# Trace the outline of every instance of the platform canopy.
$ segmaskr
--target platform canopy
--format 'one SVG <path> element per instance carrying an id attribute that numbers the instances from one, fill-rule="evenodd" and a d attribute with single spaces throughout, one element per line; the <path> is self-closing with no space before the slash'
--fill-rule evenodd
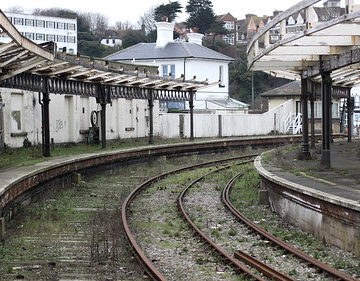
<path id="1" fill-rule="evenodd" d="M 353 0 L 346 0 L 345 5 L 344 14 L 340 15 L 329 21 L 322 22 L 316 21 L 318 17 L 315 12 L 318 6 L 322 4 L 320 0 L 303 0 L 287 10 L 279 14 L 268 23 L 254 36 L 247 49 L 248 59 L 248 69 L 255 71 L 261 70 L 271 74 L 277 77 L 292 79 L 311 78 L 312 82 L 321 82 L 321 73 L 327 72 L 331 72 L 332 86 L 351 87 L 360 83 L 360 9 L 359 5 L 355 5 Z M 293 33 L 287 33 L 286 22 L 289 17 L 300 14 L 304 15 L 304 25 L 299 32 Z M 271 35 L 276 29 L 279 39 L 273 41 Z"/>
<path id="2" fill-rule="evenodd" d="M 71 88 L 76 90 L 75 82 L 79 82 L 87 84 L 99 84 L 116 87 L 116 86 L 127 87 L 129 91 L 133 88 L 139 88 L 172 91 L 195 91 L 201 88 L 212 86 L 206 81 L 201 82 L 194 79 L 190 80 L 186 80 L 182 77 L 175 79 L 168 77 L 159 77 L 156 66 L 150 66 L 121 63 L 77 55 L 72 55 L 66 54 L 66 50 L 59 53 L 56 50 L 56 45 L 52 42 L 48 42 L 41 44 L 36 44 L 20 34 L 18 30 L 13 26 L 4 13 L 0 9 L 0 35 L 6 35 L 10 37 L 10 42 L 0 45 L 0 86 L 10 86 L 15 88 L 17 83 L 23 89 L 29 86 L 29 90 L 36 90 L 37 77 L 48 77 L 51 79 L 50 83 L 56 83 L 57 79 L 73 85 Z M 167 98 L 163 91 L 163 98 L 171 100 L 171 94 Z M 30 82 L 25 84 L 24 80 L 32 80 L 32 86 Z M 15 76 L 19 76 L 17 80 L 13 79 Z M 144 98 L 141 94 L 138 98 Z M 74 94 L 80 94 L 75 91 Z"/>

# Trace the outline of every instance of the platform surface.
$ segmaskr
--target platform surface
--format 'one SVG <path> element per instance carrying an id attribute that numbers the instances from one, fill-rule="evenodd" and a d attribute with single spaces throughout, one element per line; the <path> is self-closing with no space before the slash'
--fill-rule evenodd
<path id="1" fill-rule="evenodd" d="M 268 176 L 276 178 L 276 181 L 282 180 L 288 184 L 294 183 L 297 189 L 302 187 L 306 187 L 310 189 L 322 196 L 327 196 L 331 199 L 341 200 L 342 197 L 346 201 L 359 206 L 360 211 L 360 139 L 355 139 L 350 143 L 344 140 L 337 140 L 335 143 L 331 144 L 331 169 L 310 169 L 306 171 L 306 160 L 301 164 L 305 167 L 305 171 L 286 171 L 268 163 L 262 159 L 261 161 L 261 165 L 267 173 Z M 312 160 L 312 164 L 315 161 L 321 162 L 318 160 Z M 320 159 L 320 155 L 315 156 Z"/>

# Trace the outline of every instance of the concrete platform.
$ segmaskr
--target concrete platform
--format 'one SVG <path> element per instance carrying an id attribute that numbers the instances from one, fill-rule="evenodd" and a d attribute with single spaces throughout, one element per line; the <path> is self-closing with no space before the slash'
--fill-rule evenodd
<path id="1" fill-rule="evenodd" d="M 285 219 L 306 231 L 311 233 L 327 242 L 353 252 L 360 256 L 360 140 L 356 139 L 351 144 L 344 141 L 338 141 L 331 145 L 331 152 L 332 168 L 325 170 L 321 169 L 302 172 L 298 171 L 288 172 L 276 167 L 269 163 L 266 163 L 262 157 L 258 157 L 254 163 L 261 177 L 261 181 L 262 187 L 269 190 L 269 201 L 272 209 Z M 306 164 L 311 162 L 302 162 L 303 165 L 306 169 Z"/>

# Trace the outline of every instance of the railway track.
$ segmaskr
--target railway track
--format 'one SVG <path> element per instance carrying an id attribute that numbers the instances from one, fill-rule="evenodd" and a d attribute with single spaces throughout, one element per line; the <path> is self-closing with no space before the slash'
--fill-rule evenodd
<path id="1" fill-rule="evenodd" d="M 339 280 L 354 281 L 358 281 L 358 279 L 351 276 L 347 275 L 340 271 L 318 260 L 295 248 L 283 241 L 277 237 L 266 231 L 250 220 L 236 209 L 234 205 L 231 203 L 229 194 L 231 190 L 232 186 L 237 179 L 243 176 L 243 173 L 239 173 L 232 178 L 226 185 L 222 193 L 222 199 L 224 203 L 231 212 L 235 217 L 264 238 L 270 241 L 275 245 L 279 247 L 310 264 L 319 269 L 328 273 L 336 279 Z M 253 261 L 239 251 L 234 253 L 237 258 L 242 260 L 248 263 L 253 263 Z M 278 280 L 284 280 L 282 279 L 275 279 Z M 256 266 L 256 260 L 254 265 Z"/>
<path id="2" fill-rule="evenodd" d="M 163 274 L 156 268 L 150 259 L 146 256 L 144 252 L 138 244 L 133 234 L 130 229 L 128 222 L 128 209 L 131 203 L 134 199 L 136 195 L 142 191 L 147 187 L 159 180 L 171 175 L 189 170 L 190 170 L 211 165 L 220 164 L 226 162 L 240 159 L 245 158 L 244 156 L 240 157 L 233 157 L 231 158 L 213 161 L 192 165 L 161 174 L 151 178 L 138 186 L 133 190 L 125 200 L 122 206 L 122 222 L 124 233 L 135 253 L 138 260 L 144 267 L 148 275 L 155 280 L 159 280 L 163 281 L 167 280 Z M 248 155 L 247 157 L 253 157 L 257 155 Z"/>
<path id="3" fill-rule="evenodd" d="M 191 188 L 203 180 L 207 175 L 220 172 L 236 165 L 241 165 L 251 162 L 249 160 L 234 164 L 226 165 L 206 173 L 192 180 L 181 192 L 178 198 L 178 205 L 186 220 L 201 238 L 203 240 L 222 257 L 224 264 L 231 265 L 234 269 L 236 273 L 243 275 L 252 280 L 276 280 L 280 281 L 289 280 L 295 280 L 290 277 L 272 268 L 264 263 L 253 258 L 244 252 L 236 251 L 235 258 L 228 252 L 222 248 L 213 241 L 203 232 L 199 228 L 185 209 L 183 202 L 184 198 Z M 137 242 L 135 237 L 131 231 L 130 227 L 127 220 L 128 209 L 137 194 L 143 191 L 152 184 L 172 175 L 191 170 L 201 168 L 212 165 L 218 166 L 230 161 L 236 161 L 255 156 L 253 155 L 243 156 L 198 164 L 175 170 L 157 176 L 152 178 L 138 186 L 128 197 L 125 201 L 122 207 L 122 220 L 125 233 L 140 262 L 142 263 L 149 276 L 154 280 L 168 280 L 162 272 L 153 264 L 159 262 L 157 259 L 149 258 Z M 326 265 L 309 256 L 304 254 L 288 245 L 286 246 L 284 242 L 282 245 L 286 251 L 293 255 L 298 254 L 306 263 L 310 263 L 323 271 L 325 271 L 337 280 L 358 280 Z M 236 214 L 236 210 L 229 200 L 229 191 L 233 182 L 243 174 L 239 174 L 228 182 L 222 196 L 228 207 Z M 273 242 L 279 240 L 276 237 L 272 240 L 260 232 L 260 236 Z M 248 224 L 254 224 L 249 219 Z"/>

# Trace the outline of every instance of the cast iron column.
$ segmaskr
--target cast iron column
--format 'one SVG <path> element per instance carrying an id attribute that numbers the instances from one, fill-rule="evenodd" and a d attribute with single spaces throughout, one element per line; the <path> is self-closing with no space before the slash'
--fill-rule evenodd
<path id="1" fill-rule="evenodd" d="M 101 145 L 102 149 L 105 149 L 106 147 L 106 103 L 102 102 L 101 105 Z"/>
<path id="2" fill-rule="evenodd" d="M 148 101 L 149 111 L 149 144 L 153 144 L 154 143 L 153 136 L 153 109 L 154 105 L 153 94 L 153 89 L 149 89 L 149 97 Z"/>
<path id="3" fill-rule="evenodd" d="M 101 120 L 101 125 L 100 123 L 101 129 L 101 145 L 102 149 L 105 149 L 106 147 L 106 105 L 109 100 L 110 102 L 110 98 L 105 91 L 106 90 L 103 84 L 97 84 L 96 87 L 97 102 L 100 103 L 101 107 L 101 114 L 100 112 Z"/>
<path id="4" fill-rule="evenodd" d="M 349 92 L 349 97 L 347 99 L 347 114 L 348 132 L 348 141 L 349 143 L 352 142 L 352 118 L 354 98 L 350 97 L 350 93 Z"/>
<path id="5" fill-rule="evenodd" d="M 309 122 L 308 117 L 308 104 L 307 79 L 302 79 L 301 82 L 301 95 L 302 115 L 302 134 L 301 155 L 301 159 L 304 160 L 309 160 L 311 159 L 311 155 L 309 151 L 308 132 L 308 126 Z"/>
<path id="6" fill-rule="evenodd" d="M 322 78 L 322 88 L 321 92 L 322 98 L 322 148 L 321 159 L 320 164 L 326 168 L 331 168 L 330 143 L 330 125 L 331 117 L 330 119 L 331 95 L 331 85 L 332 81 L 330 76 L 330 72 L 324 72 L 321 74 Z"/>
<path id="7" fill-rule="evenodd" d="M 315 92 L 314 85 L 312 88 L 312 92 L 310 98 L 310 107 L 311 113 L 310 111 L 311 121 L 311 143 L 310 147 L 313 148 L 315 148 L 315 123 L 314 108 L 315 94 L 316 96 Z"/>
<path id="8" fill-rule="evenodd" d="M 194 120 L 193 116 L 194 100 L 193 102 L 194 96 L 194 92 L 190 91 L 190 98 L 189 102 L 190 112 L 190 140 L 194 140 Z"/>
<path id="9" fill-rule="evenodd" d="M 44 135 L 43 137 L 44 141 L 44 145 L 43 156 L 48 157 L 50 157 L 50 126 L 49 109 L 49 105 L 50 101 L 49 96 L 49 89 L 48 78 L 44 77 L 42 81 L 42 93 L 43 97 L 42 101 L 43 105 L 43 127 L 44 125 L 43 131 Z"/>

